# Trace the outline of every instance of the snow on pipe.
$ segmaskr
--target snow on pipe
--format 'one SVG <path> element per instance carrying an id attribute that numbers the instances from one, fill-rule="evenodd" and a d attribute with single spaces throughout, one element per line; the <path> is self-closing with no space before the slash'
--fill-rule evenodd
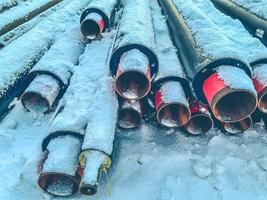
<path id="1" fill-rule="evenodd" d="M 63 95 L 69 83 L 70 78 L 72 74 L 74 66 L 78 64 L 79 57 L 83 52 L 85 44 L 81 41 L 78 27 L 67 30 L 66 32 L 59 40 L 55 42 L 50 49 L 41 59 L 34 67 L 31 71 L 29 75 L 29 79 L 33 80 L 22 96 L 21 101 L 24 107 L 28 110 L 36 112 L 43 112 L 51 111 L 51 109 L 56 100 Z"/>
<path id="2" fill-rule="evenodd" d="M 251 127 L 252 123 L 252 119 L 250 116 L 240 121 L 231 123 L 223 123 L 223 128 L 224 126 L 225 131 L 231 134 L 237 134 L 242 133 L 246 131 Z"/>
<path id="3" fill-rule="evenodd" d="M 116 79 L 116 90 L 121 97 L 128 99 L 139 99 L 144 97 L 149 93 L 151 86 L 151 81 L 156 75 L 158 68 L 158 60 L 155 51 L 155 44 L 154 33 L 149 5 L 149 0 L 139 0 L 135 1 L 129 0 L 122 0 L 123 7 L 123 11 L 118 30 L 113 47 L 113 52 L 110 61 L 110 69 L 111 73 Z M 138 15 L 136 15 L 136 10 L 138 10 Z"/>
<path id="4" fill-rule="evenodd" d="M 190 102 L 190 106 L 191 116 L 186 125 L 185 126 L 185 130 L 189 133 L 193 135 L 198 135 L 203 134 L 209 131 L 213 126 L 213 120 L 211 114 L 207 105 L 200 102 L 200 101 L 193 100 Z"/>
<path id="5" fill-rule="evenodd" d="M 113 149 L 113 144 L 115 136 L 117 117 L 118 103 L 114 89 L 114 80 L 106 75 L 103 79 L 99 80 L 101 86 L 92 104 L 92 110 L 94 110 L 94 113 L 89 120 L 85 135 L 84 140 L 82 147 L 82 151 L 79 157 L 80 163 L 83 168 L 84 166 L 84 171 L 81 182 L 80 189 L 81 192 L 86 195 L 92 195 L 97 192 L 99 177 L 100 172 L 109 168 L 111 164 L 111 156 Z M 101 125 L 105 123 L 105 126 Z"/>
<path id="6" fill-rule="evenodd" d="M 93 0 L 90 4 L 83 12 L 80 19 L 80 28 L 83 35 L 89 40 L 93 40 L 99 37 L 102 32 L 103 32 L 110 27 L 110 22 L 117 3 L 117 0 Z"/>
<path id="7" fill-rule="evenodd" d="M 117 123 L 120 128 L 125 129 L 130 129 L 137 128 L 140 126 L 142 118 L 142 104 L 140 100 L 126 100 L 122 99 L 121 101 L 120 99 L 120 104 L 118 112 L 118 121 Z"/>
<path id="8" fill-rule="evenodd" d="M 82 141 L 78 138 L 70 136 L 62 136 L 51 140 L 47 147 L 48 154 L 47 158 L 44 162 L 40 176 L 38 182 L 39 185 L 43 190 L 52 195 L 62 197 L 70 196 L 78 192 L 81 177 L 77 171 L 78 167 L 78 156 L 81 149 Z"/>
<path id="9" fill-rule="evenodd" d="M 171 0 L 159 0 L 163 9 L 168 16 L 168 21 L 170 29 L 173 34 L 174 41 L 179 50 L 181 61 L 184 66 L 185 72 L 189 80 L 192 80 L 192 85 L 198 99 L 204 103 L 209 103 L 216 118 L 225 122 L 235 122 L 244 119 L 254 112 L 256 107 L 257 99 L 251 78 L 251 70 L 245 55 L 243 54 L 238 55 L 235 53 L 240 51 L 239 46 L 222 33 L 220 27 L 216 28 L 216 24 L 211 22 L 206 16 L 209 10 L 205 13 L 205 9 L 211 9 L 216 10 L 211 2 L 207 1 L 202 2 L 203 8 L 199 9 L 192 1 L 188 1 L 176 0 L 172 2 Z M 228 47 L 227 50 L 221 50 L 221 43 Z M 233 76 L 234 72 L 240 73 L 241 77 Z M 220 40 L 220 44 L 212 42 Z M 192 11 L 195 14 L 192 16 Z M 205 39 L 202 38 L 205 34 Z M 231 19 L 229 16 L 227 20 Z M 220 75 L 218 77 L 218 70 Z"/>
<path id="10" fill-rule="evenodd" d="M 1 24 L 0 22 L 0 36 L 8 32 L 22 24 L 30 20 L 36 16 L 54 6 L 62 1 L 63 0 L 46 0 L 48 1 L 33 2 L 31 3 L 32 5 L 33 6 L 27 9 L 23 12 L 17 10 L 21 8 L 19 7 L 15 7 L 8 11 L 4 13 L 2 17 L 6 17 L 5 16 L 10 20 L 3 20 Z M 17 14 L 15 19 L 13 13 L 18 12 L 20 14 Z M 26 4 L 29 6 L 27 2 L 23 3 Z M 22 6 L 23 4 L 19 5 Z"/>
<path id="11" fill-rule="evenodd" d="M 81 1 L 75 0 L 66 5 L 63 9 L 58 10 L 58 12 L 54 13 L 42 21 L 38 24 L 32 29 L 0 51 L 0 65 L 1 69 L 0 74 L 0 113 L 3 113 L 7 108 L 11 101 L 16 97 L 21 95 L 24 90 L 25 90 L 29 83 L 28 77 L 26 76 L 34 65 L 50 47 L 54 39 L 54 35 L 65 31 L 73 21 L 78 12 L 79 12 L 86 6 L 87 6 L 90 0 Z M 11 60 L 10 55 L 14 55 Z"/>
<path id="12" fill-rule="evenodd" d="M 166 23 L 165 17 L 161 14 L 161 9 L 157 1 L 150 1 L 151 12 L 152 14 L 153 24 L 155 31 L 155 38 L 159 63 L 159 68 L 158 73 L 153 83 L 153 88 L 152 93 L 153 93 L 156 110 L 156 114 L 158 122 L 162 125 L 169 128 L 180 127 L 186 124 L 190 117 L 190 113 L 189 104 L 187 99 L 190 88 L 188 82 L 185 77 L 179 58 L 178 60 L 177 50 L 174 46 L 169 34 L 168 27 Z"/>
<path id="13" fill-rule="evenodd" d="M 267 114 L 267 65 L 266 63 L 264 64 L 260 64 L 253 66 L 253 82 L 258 95 L 258 106 L 259 110 L 265 114 Z"/>
<path id="14" fill-rule="evenodd" d="M 211 0 L 214 4 L 216 6 L 222 11 L 226 14 L 236 19 L 239 19 L 248 30 L 253 36 L 259 38 L 266 46 L 267 44 L 267 15 L 261 13 L 265 13 L 267 12 L 263 10 L 265 9 L 261 9 L 262 5 L 263 5 L 261 1 L 255 2 L 254 0 L 253 2 L 249 1 L 242 1 L 240 2 L 236 0 Z"/>
<path id="15" fill-rule="evenodd" d="M 17 4 L 23 0 L 1 0 L 0 5 L 0 11 L 10 8 L 14 6 L 19 5 Z"/>

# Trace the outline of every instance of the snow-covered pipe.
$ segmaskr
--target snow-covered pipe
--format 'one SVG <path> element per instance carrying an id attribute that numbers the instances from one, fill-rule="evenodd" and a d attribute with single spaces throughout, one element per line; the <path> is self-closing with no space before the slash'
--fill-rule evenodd
<path id="1" fill-rule="evenodd" d="M 111 164 L 111 156 L 113 149 L 113 144 L 115 136 L 117 117 L 118 103 L 114 89 L 114 80 L 106 74 L 106 76 L 99 80 L 98 79 L 100 86 L 98 92 L 95 97 L 94 102 L 92 102 L 91 108 L 94 112 L 89 119 L 82 147 L 82 151 L 79 157 L 81 166 L 85 168 L 83 176 L 81 182 L 81 192 L 84 191 L 84 194 L 94 194 L 97 190 L 98 183 L 99 173 L 104 165 L 105 166 L 106 160 Z M 108 167 L 104 168 L 108 168 L 111 165 L 109 163 Z"/>
<path id="2" fill-rule="evenodd" d="M 54 6 L 62 1 L 63 0 L 48 0 L 44 1 L 32 1 L 30 4 L 27 2 L 22 3 L 20 6 L 11 8 L 12 9 L 8 10 L 1 15 L 2 18 L 8 20 L 2 20 L 0 23 L 0 36 L 8 32 L 22 24 L 30 20 L 36 16 Z M 20 8 L 26 5 L 27 5 L 23 11 Z M 15 15 L 13 14 L 14 12 L 19 14 Z"/>
<path id="3" fill-rule="evenodd" d="M 231 134 L 237 134 L 242 133 L 246 131 L 251 127 L 252 123 L 252 119 L 250 116 L 240 121 L 231 123 L 223 123 L 223 128 L 224 126 L 225 131 Z"/>
<path id="4" fill-rule="evenodd" d="M 161 9 L 157 1 L 150 1 L 150 4 L 154 28 L 155 30 L 155 38 L 159 63 L 159 68 L 158 73 L 156 77 L 153 82 L 153 88 L 152 93 L 153 93 L 156 110 L 156 114 L 158 122 L 164 126 L 169 128 L 178 127 L 182 126 L 186 124 L 190 117 L 190 113 L 189 104 L 187 98 L 190 92 L 189 85 L 186 79 L 179 58 L 178 60 L 177 50 L 174 46 L 169 34 L 168 28 L 165 17 L 161 14 Z"/>
<path id="5" fill-rule="evenodd" d="M 111 73 L 116 79 L 116 90 L 122 97 L 130 99 L 139 99 L 147 95 L 151 86 L 151 81 L 156 75 L 158 68 L 158 60 L 155 51 L 156 50 L 155 43 L 154 33 L 151 16 L 149 5 L 149 0 L 138 0 L 134 1 L 130 0 L 122 0 L 123 11 L 118 30 L 113 47 L 112 54 L 110 61 L 110 69 Z M 136 15 L 136 10 L 138 10 L 138 15 Z"/>
<path id="6" fill-rule="evenodd" d="M 185 72 L 188 78 L 192 83 L 195 94 L 200 101 L 207 104 L 209 103 L 216 118 L 223 121 L 228 122 L 240 121 L 252 114 L 256 107 L 257 100 L 252 82 L 249 77 L 251 77 L 251 70 L 245 52 L 240 48 L 238 43 L 233 42 L 224 32 L 221 32 L 222 24 L 216 25 L 222 22 L 219 17 L 213 17 L 219 15 L 226 21 L 233 23 L 231 18 L 222 14 L 216 10 L 211 2 L 207 1 L 197 1 L 197 4 L 191 0 L 186 1 L 180 0 L 158 0 L 167 16 L 168 21 L 175 43 L 179 50 L 181 61 L 184 66 Z M 228 71 L 235 70 L 229 73 L 232 74 L 237 70 L 242 74 L 242 85 L 230 84 L 235 82 L 238 76 L 226 76 L 221 74 L 220 79 L 217 78 L 217 70 L 222 67 Z M 218 86 L 217 82 L 220 80 L 224 80 Z M 220 48 L 222 43 L 227 49 Z M 230 34 L 228 29 L 223 30 Z M 243 54 L 236 54 L 241 51 L 242 50 Z M 215 23 L 211 20 L 217 20 Z"/>
<path id="7" fill-rule="evenodd" d="M 108 29 L 109 28 L 111 23 L 111 19 L 113 16 L 118 0 L 93 0 L 89 5 L 83 12 L 80 19 L 80 28 L 83 35 L 89 40 L 93 40 L 99 37 L 101 33 Z"/>
<path id="8" fill-rule="evenodd" d="M 79 0 L 72 1 L 63 8 L 59 10 L 43 20 L 32 29 L 11 43 L 0 51 L 0 113 L 6 110 L 11 101 L 16 97 L 21 95 L 25 90 L 29 83 L 28 77 L 26 76 L 34 65 L 43 55 L 49 48 L 53 42 L 55 34 L 63 33 L 70 25 L 72 23 L 79 17 L 78 14 L 85 6 L 87 6 L 90 0 L 79 1 Z"/>
<path id="9" fill-rule="evenodd" d="M 48 153 L 48 157 L 44 162 L 40 176 L 38 182 L 39 185 L 43 190 L 52 195 L 62 197 L 70 196 L 78 192 L 79 189 L 80 179 L 79 173 L 77 173 L 78 163 L 78 158 L 81 148 L 82 141 L 76 137 L 68 136 L 62 136 L 54 139 L 50 141 L 49 145 L 47 147 Z"/>
<path id="10" fill-rule="evenodd" d="M 190 106 L 191 116 L 189 120 L 185 126 L 185 130 L 189 133 L 193 135 L 198 135 L 203 134 L 209 131 L 213 126 L 213 120 L 210 112 L 208 106 L 204 104 L 199 101 L 194 100 L 190 102 Z"/>
<path id="11" fill-rule="evenodd" d="M 151 88 L 151 81 L 149 61 L 145 54 L 144 54 L 140 51 L 136 49 L 132 49 L 122 55 L 119 65 L 117 69 L 116 80 L 116 84 L 115 86 L 116 90 L 120 96 L 124 98 L 133 100 L 138 99 L 140 99 L 146 96 L 149 92 Z"/>
<path id="12" fill-rule="evenodd" d="M 253 80 L 254 86 L 257 92 L 258 96 L 258 107 L 260 111 L 266 114 L 267 114 L 267 63 L 263 64 L 259 64 L 254 66 L 253 69 Z"/>
<path id="13" fill-rule="evenodd" d="M 0 11 L 10 8 L 14 6 L 19 5 L 17 4 L 23 1 L 21 0 L 1 0 L 0 5 Z"/>
<path id="14" fill-rule="evenodd" d="M 142 117 L 142 104 L 140 100 L 121 100 L 118 112 L 118 121 L 117 123 L 120 128 L 125 129 L 131 129 L 139 127 L 141 123 Z"/>
<path id="15" fill-rule="evenodd" d="M 85 45 L 80 38 L 80 33 L 78 27 L 72 27 L 57 41 L 52 46 L 49 50 L 40 60 L 33 68 L 29 74 L 29 80 L 33 80 L 22 96 L 21 101 L 25 108 L 29 110 L 35 110 L 36 112 L 45 112 L 50 111 L 53 105 L 64 93 L 68 85 L 74 70 L 74 66 L 78 64 L 79 57 L 83 52 Z M 38 108 L 42 110 L 38 111 Z"/>
<path id="16" fill-rule="evenodd" d="M 267 11 L 263 5 L 263 1 L 254 1 L 246 0 L 248 1 L 241 0 L 243 1 L 237 0 L 211 0 L 214 4 L 217 7 L 226 14 L 229 15 L 234 18 L 240 20 L 243 24 L 253 36 L 259 38 L 266 46 L 267 44 L 267 14 L 266 16 Z"/>

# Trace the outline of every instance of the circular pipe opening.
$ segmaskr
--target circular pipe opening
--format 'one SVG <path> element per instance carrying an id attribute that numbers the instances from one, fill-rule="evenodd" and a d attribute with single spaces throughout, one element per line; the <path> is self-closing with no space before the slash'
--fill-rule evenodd
<path id="1" fill-rule="evenodd" d="M 139 127 L 141 123 L 141 118 L 142 118 L 139 112 L 133 109 L 127 108 L 129 109 L 122 109 L 119 111 L 118 124 L 120 128 L 127 129 L 131 129 Z"/>
<path id="2" fill-rule="evenodd" d="M 248 90 L 242 90 L 232 89 L 228 87 L 221 90 L 221 91 L 216 94 L 211 103 L 212 110 L 215 117 L 219 120 L 223 122 L 235 122 L 240 121 L 246 118 L 253 113 L 257 106 L 257 98 L 254 93 Z"/>
<path id="3" fill-rule="evenodd" d="M 116 84 L 115 82 L 116 88 L 116 90 L 121 97 L 128 99 L 137 100 L 135 99 L 140 99 L 146 96 L 149 92 L 151 88 L 151 84 L 150 80 L 144 73 L 137 71 L 126 71 L 122 73 L 116 78 Z"/>
<path id="4" fill-rule="evenodd" d="M 252 120 L 251 117 L 248 117 L 241 121 L 232 123 L 224 123 L 224 128 L 228 133 L 232 134 L 236 134 L 244 132 L 250 128 L 252 124 Z"/>
<path id="5" fill-rule="evenodd" d="M 190 117 L 190 111 L 188 107 L 182 104 L 178 103 L 172 103 L 170 104 L 166 104 L 164 105 L 158 110 L 157 115 L 157 119 L 159 123 L 168 128 L 171 128 L 180 127 L 186 124 L 188 121 Z"/>
<path id="6" fill-rule="evenodd" d="M 50 105 L 47 99 L 41 96 L 41 94 L 34 92 L 27 92 L 23 94 L 21 98 L 22 106 L 23 104 L 24 108 L 32 112 L 37 113 L 43 113 L 47 112 L 50 108 Z"/>
<path id="7" fill-rule="evenodd" d="M 267 88 L 266 88 L 259 94 L 258 99 L 258 107 L 260 110 L 262 112 L 266 114 L 267 114 Z"/>
<path id="8" fill-rule="evenodd" d="M 65 197 L 70 196 L 78 192 L 79 188 L 79 184 L 76 178 L 73 177 L 66 174 L 56 173 L 45 173 L 40 176 L 38 183 L 41 188 L 48 193 L 55 196 L 61 197 Z"/>
<path id="9" fill-rule="evenodd" d="M 99 25 L 96 21 L 89 19 L 87 19 L 83 21 L 81 25 L 81 31 L 82 33 L 87 39 L 92 40 L 96 39 L 101 33 L 101 29 Z"/>
<path id="10" fill-rule="evenodd" d="M 203 134 L 207 132 L 211 129 L 213 125 L 213 121 L 211 117 L 208 115 L 202 114 L 198 114 L 194 116 L 190 118 L 190 119 L 186 125 L 185 128 L 187 132 L 193 135 L 198 135 Z"/>
<path id="11" fill-rule="evenodd" d="M 83 185 L 82 187 L 81 185 L 80 192 L 84 195 L 93 195 L 97 193 L 97 189 L 98 189 L 96 185 Z"/>

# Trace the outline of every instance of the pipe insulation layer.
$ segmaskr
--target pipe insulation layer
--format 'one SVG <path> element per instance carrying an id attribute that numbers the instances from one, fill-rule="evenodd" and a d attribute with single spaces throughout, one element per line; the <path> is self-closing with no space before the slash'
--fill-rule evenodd
<path id="1" fill-rule="evenodd" d="M 140 126 L 142 118 L 142 104 L 140 100 L 126 100 L 122 99 L 120 103 L 120 104 L 118 112 L 118 121 L 117 123 L 120 128 L 125 129 L 132 129 L 137 128 Z"/>
<path id="2" fill-rule="evenodd" d="M 213 127 L 214 123 L 210 112 L 208 106 L 198 101 L 194 100 L 193 100 L 190 102 L 190 106 L 191 116 L 186 125 L 185 126 L 185 130 L 189 133 L 193 135 L 198 135 L 203 134 L 207 132 Z"/>
<path id="3" fill-rule="evenodd" d="M 81 26 L 81 31 L 82 33 L 87 39 L 92 40 L 98 38 L 101 33 L 107 30 L 110 26 L 118 0 L 93 0 L 89 5 L 82 13 L 80 20 Z"/>
<path id="4" fill-rule="evenodd" d="M 256 98 L 251 80 L 249 78 L 251 75 L 251 70 L 249 66 L 249 62 L 247 49 L 242 49 L 237 41 L 236 43 L 233 36 L 239 33 L 243 36 L 250 37 L 249 39 L 252 43 L 260 41 L 254 41 L 252 37 L 248 34 L 240 22 L 236 22 L 231 18 L 219 12 L 210 1 L 190 0 L 185 2 L 180 0 L 174 0 L 173 3 L 169 0 L 165 1 L 160 1 L 163 8 L 168 15 L 169 26 L 173 33 L 174 40 L 177 46 L 182 51 L 179 51 L 182 63 L 185 67 L 186 76 L 191 80 L 195 92 L 198 99 L 205 103 L 207 103 L 206 95 L 204 94 L 203 87 L 204 82 L 221 66 L 233 68 L 238 68 L 243 71 L 248 75 L 242 84 L 235 85 L 231 85 L 224 90 L 222 89 L 217 92 L 213 98 L 219 97 L 219 101 L 222 102 L 222 109 L 229 104 L 231 108 L 230 118 L 227 112 L 225 116 L 217 117 L 230 122 L 239 121 L 247 117 L 255 110 L 256 104 Z M 226 103 L 234 97 L 235 101 L 241 102 L 238 106 Z M 234 33 L 229 26 L 233 27 L 233 25 L 237 25 L 241 29 Z M 231 79 L 228 73 L 224 79 Z M 207 86 L 213 86 L 213 80 Z M 225 44 L 223 48 L 221 48 L 221 43 Z M 220 40 L 220 43 L 212 42 Z M 250 100 L 250 105 L 246 102 Z M 253 56 L 258 56 L 260 55 L 253 54 Z M 240 112 L 244 110 L 246 112 Z"/>
<path id="5" fill-rule="evenodd" d="M 32 69 L 29 75 L 29 79 L 33 81 L 23 94 L 21 98 L 22 103 L 26 109 L 31 110 L 31 107 L 38 108 L 40 103 L 47 102 L 46 109 L 41 110 L 44 112 L 49 111 L 57 99 L 62 96 L 66 89 L 69 84 L 70 77 L 72 76 L 74 70 L 74 66 L 78 65 L 79 60 L 79 56 L 83 53 L 85 45 L 80 38 L 80 33 L 78 27 L 73 27 L 67 30 L 65 34 L 61 36 L 52 46 L 49 50 Z M 44 82 L 40 80 L 40 77 L 48 77 L 50 78 L 43 78 Z M 35 77 L 39 75 L 39 78 Z M 37 81 L 34 79 L 38 79 Z"/>
<path id="6" fill-rule="evenodd" d="M 251 127 L 252 123 L 252 119 L 250 116 L 238 122 L 230 123 L 223 123 L 223 124 L 225 131 L 231 134 L 237 134 L 242 133 L 246 131 Z"/>
<path id="7" fill-rule="evenodd" d="M 64 32 L 69 25 L 74 22 L 75 18 L 74 16 L 78 14 L 85 6 L 87 6 L 90 0 L 81 1 L 75 0 L 68 4 L 62 9 L 48 17 L 42 21 L 32 29 L 0 51 L 0 66 L 1 70 L 0 75 L 0 112 L 3 112 L 14 98 L 22 93 L 26 88 L 29 83 L 26 76 L 34 65 L 42 56 L 49 48 L 53 42 L 55 36 L 60 33 Z"/>
<path id="8" fill-rule="evenodd" d="M 253 36 L 259 38 L 266 46 L 267 44 L 267 9 L 266 2 L 262 1 L 246 0 L 211 0 L 214 4 L 217 7 L 226 14 L 229 15 L 234 18 L 240 20 L 247 29 Z"/>
<path id="9" fill-rule="evenodd" d="M 170 128 L 183 126 L 189 120 L 190 116 L 189 104 L 187 100 L 187 96 L 189 96 L 190 91 L 188 82 L 187 81 L 177 54 L 177 50 L 174 46 L 170 36 L 166 22 L 165 16 L 162 15 L 160 5 L 155 1 L 150 1 L 150 4 L 154 28 L 155 30 L 155 36 L 157 51 L 159 62 L 159 68 L 158 73 L 153 83 L 153 90 L 155 101 L 157 116 L 159 123 L 166 127 Z"/>
<path id="10" fill-rule="evenodd" d="M 49 153 L 47 158 L 44 162 L 42 171 L 38 181 L 39 185 L 43 190 L 52 195 L 57 196 L 64 197 L 72 195 L 78 192 L 79 188 L 80 179 L 76 172 L 78 165 L 78 156 L 81 149 L 81 140 L 77 138 L 70 136 L 63 136 L 52 139 L 47 148 Z"/>
<path id="11" fill-rule="evenodd" d="M 8 32 L 22 24 L 30 20 L 36 16 L 54 6 L 62 1 L 63 0 L 37 0 L 39 1 L 23 2 L 18 6 L 11 8 L 5 12 L 1 14 L 0 29 L 0 36 Z"/>
<path id="12" fill-rule="evenodd" d="M 156 55 L 156 51 L 154 33 L 151 16 L 149 5 L 149 0 L 139 0 L 135 1 L 129 0 L 122 0 L 123 11 L 118 30 L 113 47 L 113 52 L 110 61 L 110 70 L 112 75 L 120 82 L 121 80 L 120 75 L 127 82 L 127 87 L 122 89 L 116 87 L 117 91 L 122 97 L 132 99 L 138 99 L 147 95 L 151 86 L 150 82 L 156 75 L 158 68 L 158 60 Z M 129 91 L 129 88 L 132 88 L 138 92 Z M 116 84 L 116 86 L 123 86 L 124 84 Z M 125 66 L 121 62 L 130 64 Z M 136 10 L 138 10 L 138 15 L 136 15 Z M 129 77 L 127 81 L 125 79 L 125 77 Z M 135 55 L 137 54 L 135 59 Z"/>
<path id="13" fill-rule="evenodd" d="M 87 45 L 84 52 L 80 57 L 79 64 L 75 69 L 68 88 L 62 99 L 61 99 L 53 117 L 52 116 L 51 123 L 49 129 L 49 134 L 43 141 L 42 146 L 43 150 L 45 150 L 50 140 L 61 135 L 73 135 L 80 138 L 84 136 L 88 121 L 94 114 L 96 110 L 92 109 L 92 106 L 96 100 L 94 97 L 96 96 L 100 81 L 106 76 L 105 72 L 109 70 L 107 66 L 107 57 L 112 41 L 112 34 L 110 34 L 105 38 L 100 41 L 93 42 Z M 109 108 L 102 113 L 106 113 Z"/>

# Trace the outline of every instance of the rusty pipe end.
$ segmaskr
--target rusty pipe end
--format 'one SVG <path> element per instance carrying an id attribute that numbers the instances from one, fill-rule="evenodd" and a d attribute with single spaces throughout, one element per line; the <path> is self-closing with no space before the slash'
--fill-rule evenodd
<path id="1" fill-rule="evenodd" d="M 54 172 L 52 173 L 42 173 L 39 178 L 38 183 L 40 187 L 41 188 L 48 193 L 54 196 L 63 197 L 71 196 L 72 195 L 78 192 L 79 188 L 79 182 L 77 178 L 63 173 L 58 173 Z"/>
<path id="2" fill-rule="evenodd" d="M 220 69 L 220 72 L 215 72 L 207 78 L 204 82 L 203 87 L 203 91 L 214 115 L 217 119 L 223 122 L 235 122 L 240 121 L 246 118 L 252 114 L 257 106 L 257 96 L 255 92 L 253 84 L 250 78 L 246 75 L 244 71 L 235 67 L 227 66 Z M 238 73 L 235 78 L 232 76 L 228 77 L 229 73 Z M 239 81 L 238 77 L 246 87 L 242 86 L 240 88 L 238 81 Z M 232 85 L 228 85 L 230 81 Z"/>
<path id="3" fill-rule="evenodd" d="M 267 87 L 265 87 L 258 95 L 258 106 L 259 110 L 265 114 L 267 114 Z"/>
<path id="4" fill-rule="evenodd" d="M 46 98 L 42 97 L 42 96 L 40 93 L 36 92 L 26 92 L 22 95 L 21 100 L 21 102 L 25 109 L 32 112 L 39 113 L 44 113 L 50 110 L 51 106 L 49 102 Z"/>
<path id="5" fill-rule="evenodd" d="M 142 118 L 141 113 L 140 114 L 137 110 L 130 108 L 122 108 L 124 109 L 120 109 L 118 115 L 118 126 L 123 129 L 133 129 L 139 127 L 141 123 Z"/>
<path id="6" fill-rule="evenodd" d="M 115 85 L 117 93 L 122 97 L 126 99 L 136 100 L 145 97 L 149 92 L 151 88 L 151 84 L 150 77 L 149 77 L 144 73 L 139 71 L 133 70 L 128 70 L 123 72 L 116 77 Z"/>
<path id="7" fill-rule="evenodd" d="M 157 119 L 159 123 L 165 127 L 170 128 L 180 127 L 186 124 L 188 121 L 190 117 L 190 112 L 189 107 L 181 103 L 167 103 L 169 104 L 165 104 L 160 107 L 157 112 Z"/>
<path id="8" fill-rule="evenodd" d="M 80 29 L 82 34 L 89 40 L 94 40 L 98 38 L 102 32 L 104 28 L 104 21 L 101 15 L 100 15 L 96 13 L 91 13 L 81 22 Z"/>
<path id="9" fill-rule="evenodd" d="M 249 129 L 251 127 L 252 123 L 252 118 L 250 117 L 248 117 L 238 122 L 230 123 L 223 123 L 224 128 L 228 133 L 233 134 L 237 134 L 242 133 Z"/>
<path id="10" fill-rule="evenodd" d="M 193 135 L 200 135 L 205 133 L 209 131 L 213 126 L 213 121 L 210 115 L 204 114 L 197 114 L 193 116 L 192 116 L 186 125 L 185 128 L 187 132 Z"/>

